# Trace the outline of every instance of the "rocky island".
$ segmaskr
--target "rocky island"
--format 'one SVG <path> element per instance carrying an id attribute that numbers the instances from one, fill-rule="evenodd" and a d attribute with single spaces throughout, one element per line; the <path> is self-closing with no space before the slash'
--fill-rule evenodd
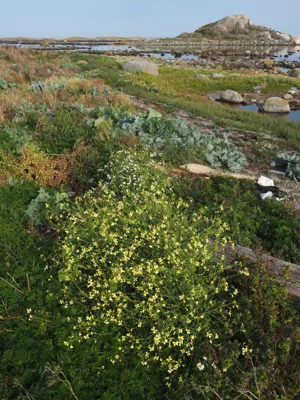
<path id="1" fill-rule="evenodd" d="M 226 39 L 237 40 L 242 40 L 246 42 L 256 42 L 261 41 L 265 42 L 288 43 L 292 40 L 292 36 L 286 33 L 282 33 L 270 28 L 263 26 L 253 24 L 250 18 L 242 14 L 236 15 L 228 16 L 216 22 L 210 23 L 199 28 L 193 33 L 184 33 L 178 36 L 180 37 L 187 38 L 197 38 L 201 39 L 210 38 L 222 40 Z"/>
<path id="2" fill-rule="evenodd" d="M 238 48 L 248 46 L 264 47 L 273 46 L 273 47 L 294 45 L 295 46 L 300 44 L 300 37 L 294 37 L 287 33 L 283 33 L 269 27 L 253 24 L 250 18 L 242 14 L 228 16 L 215 22 L 210 23 L 203 26 L 191 33 L 182 33 L 174 39 L 153 39 L 142 41 L 144 46 L 146 42 L 148 47 L 158 47 L 162 48 L 168 46 L 179 49 L 197 49 L 202 48 L 219 49 Z"/>

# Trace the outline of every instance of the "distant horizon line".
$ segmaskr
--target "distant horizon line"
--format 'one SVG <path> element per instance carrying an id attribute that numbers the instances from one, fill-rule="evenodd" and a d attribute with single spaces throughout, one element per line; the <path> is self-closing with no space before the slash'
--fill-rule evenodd
<path id="1" fill-rule="evenodd" d="M 23 36 L 6 36 L 0 37 L 0 40 L 20 40 L 24 39 L 31 40 L 58 40 L 85 39 L 98 40 L 110 38 L 113 39 L 142 39 L 140 38 L 147 39 L 162 39 L 172 37 L 170 36 L 118 36 L 114 36 L 110 35 L 104 36 L 78 36 L 74 35 L 76 36 L 67 36 L 57 37 L 47 36 L 43 37 Z"/>

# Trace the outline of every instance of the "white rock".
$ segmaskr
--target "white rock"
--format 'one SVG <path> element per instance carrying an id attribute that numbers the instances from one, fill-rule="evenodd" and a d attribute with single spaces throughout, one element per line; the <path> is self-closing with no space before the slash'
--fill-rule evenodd
<path id="1" fill-rule="evenodd" d="M 283 40 L 288 41 L 292 40 L 291 39 L 290 35 L 283 33 L 281 33 L 280 36 Z"/>
<path id="2" fill-rule="evenodd" d="M 209 77 L 206 75 L 201 74 L 197 74 L 195 77 L 195 79 L 200 80 L 209 80 Z"/>
<path id="3" fill-rule="evenodd" d="M 215 73 L 212 75 L 212 78 L 217 79 L 222 78 L 225 76 L 223 74 Z"/>
<path id="4" fill-rule="evenodd" d="M 289 100 L 288 101 L 293 99 L 293 96 L 292 95 L 288 93 L 289 94 L 287 94 L 283 97 L 285 100 Z"/>
<path id="5" fill-rule="evenodd" d="M 149 73 L 149 74 L 157 76 L 158 74 L 158 68 L 157 64 L 143 60 L 132 60 L 134 61 L 125 62 L 123 65 L 123 69 L 128 72 L 132 73 L 141 72 Z"/>
<path id="6" fill-rule="evenodd" d="M 259 186 L 265 187 L 270 186 L 274 186 L 274 182 L 273 180 L 262 175 L 258 180 L 258 182 L 257 182 Z"/>
<path id="7" fill-rule="evenodd" d="M 260 194 L 261 199 L 264 200 L 267 198 L 273 198 L 273 194 L 270 190 L 269 192 Z"/>
<path id="8" fill-rule="evenodd" d="M 296 45 L 300 45 L 300 36 L 298 37 L 296 37 L 292 38 L 292 44 Z"/>
<path id="9" fill-rule="evenodd" d="M 290 111 L 290 107 L 288 101 L 278 97 L 272 97 L 267 99 L 262 103 L 261 110 L 265 112 L 274 113 L 289 113 Z"/>
<path id="10" fill-rule="evenodd" d="M 206 166 L 199 164 L 193 163 L 189 163 L 179 167 L 180 169 L 185 170 L 192 173 L 202 175 L 211 175 L 213 170 L 210 168 Z"/>
<path id="11" fill-rule="evenodd" d="M 244 100 L 242 96 L 237 92 L 232 90 L 225 90 L 221 95 L 221 100 L 225 101 L 225 102 L 238 104 L 243 102 Z"/>

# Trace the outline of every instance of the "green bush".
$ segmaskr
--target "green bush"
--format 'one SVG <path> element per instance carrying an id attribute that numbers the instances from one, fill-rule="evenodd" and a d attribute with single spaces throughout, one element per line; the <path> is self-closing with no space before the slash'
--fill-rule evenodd
<path id="1" fill-rule="evenodd" d="M 64 282 L 67 302 L 75 300 L 91 304 L 88 318 L 78 316 L 70 322 L 77 327 L 65 346 L 74 347 L 83 340 L 94 341 L 100 332 L 115 330 L 115 338 L 120 347 L 110 349 L 109 362 L 123 362 L 125 356 L 132 350 L 140 361 L 141 366 L 155 365 L 170 375 L 181 369 L 187 356 L 191 356 L 197 337 L 207 341 L 207 337 L 213 336 L 210 331 L 210 321 L 214 314 L 226 313 L 220 301 L 211 310 L 213 294 L 227 289 L 227 284 L 220 275 L 223 270 L 223 263 L 214 264 L 215 247 L 207 241 L 209 229 L 202 234 L 197 233 L 196 225 L 208 226 L 199 213 L 189 220 L 185 212 L 186 206 L 181 202 L 175 201 L 169 188 L 167 177 L 144 164 L 144 157 L 121 151 L 111 160 L 109 187 L 101 185 L 97 190 L 86 194 L 75 206 L 70 206 L 67 223 L 62 224 L 62 232 L 65 236 L 61 243 L 58 276 Z M 214 227 L 212 235 L 219 236 L 221 228 Z M 216 286 L 211 286 L 210 281 L 215 281 Z"/>
<path id="2" fill-rule="evenodd" d="M 298 244 L 300 240 L 300 218 L 299 213 L 289 209 L 287 204 L 271 199 L 264 201 L 260 199 L 258 190 L 253 182 L 245 180 L 236 180 L 231 178 L 217 177 L 213 177 L 209 180 L 195 179 L 184 179 L 178 180 L 175 186 L 175 190 L 177 194 L 185 199 L 192 199 L 192 208 L 193 212 L 206 206 L 206 213 L 208 217 L 218 215 L 221 220 L 228 225 L 228 233 L 234 242 L 240 245 L 253 248 L 258 247 L 270 252 L 274 255 L 294 263 L 300 263 L 300 250 Z"/>
<path id="3" fill-rule="evenodd" d="M 211 216 L 204 206 L 191 210 L 194 203 L 182 201 L 173 191 L 172 182 L 164 173 L 150 166 L 148 154 L 138 151 L 119 151 L 112 154 L 103 173 L 107 180 L 74 202 L 62 203 L 63 208 L 59 213 L 53 208 L 51 224 L 42 235 L 33 230 L 29 231 L 25 216 L 16 226 L 12 235 L 22 237 L 22 242 L 12 250 L 6 249 L 7 257 L 2 264 L 0 286 L 4 301 L 0 306 L 0 315 L 4 316 L 0 336 L 1 365 L 0 372 L 4 378 L 0 388 L 2 399 L 31 397 L 48 400 L 77 398 L 87 400 L 127 400 L 138 397 L 142 400 L 217 398 L 246 398 L 244 393 L 251 397 L 287 400 L 298 394 L 299 348 L 299 307 L 288 300 L 286 292 L 262 268 L 238 263 L 226 265 L 225 261 L 215 257 L 227 235 L 221 212 Z M 2 221 L 8 220 L 11 203 L 8 190 L 14 191 L 19 210 L 11 221 L 12 226 L 37 196 L 38 190 L 32 182 L 4 190 L 7 200 L 3 202 Z M 5 272 L 10 271 L 15 283 Z"/>

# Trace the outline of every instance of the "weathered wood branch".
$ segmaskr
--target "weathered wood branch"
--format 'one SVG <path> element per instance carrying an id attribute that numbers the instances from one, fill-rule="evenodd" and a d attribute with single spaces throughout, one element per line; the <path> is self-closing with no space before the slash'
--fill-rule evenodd
<path id="1" fill-rule="evenodd" d="M 275 276 L 277 281 L 286 287 L 288 292 L 290 296 L 296 298 L 300 301 L 300 266 L 271 256 L 266 254 L 262 254 L 256 253 L 252 250 L 248 248 L 244 247 L 238 245 L 233 248 L 231 245 L 227 244 L 224 250 L 227 261 L 232 261 L 243 258 L 249 260 L 249 261 L 263 266 Z M 288 278 L 285 279 L 284 276 L 287 270 L 289 271 Z"/>

